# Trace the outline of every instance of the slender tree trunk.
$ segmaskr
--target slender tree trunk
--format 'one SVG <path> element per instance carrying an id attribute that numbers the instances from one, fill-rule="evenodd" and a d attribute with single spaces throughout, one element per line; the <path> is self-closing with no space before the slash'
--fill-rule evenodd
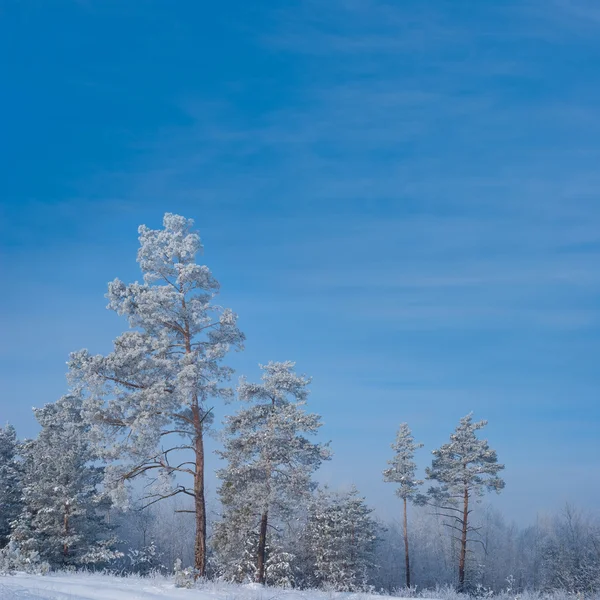
<path id="1" fill-rule="evenodd" d="M 194 560 L 195 574 L 195 578 L 204 577 L 206 569 L 206 512 L 204 482 L 204 457 L 203 434 L 203 425 L 198 406 L 193 406 L 193 417 L 196 433 L 194 442 L 195 458 L 194 491 L 195 527 L 196 527 L 195 536 Z"/>
<path id="2" fill-rule="evenodd" d="M 206 576 L 206 510 L 204 480 L 204 467 L 203 422 L 204 417 L 201 413 L 198 395 L 194 393 L 192 400 L 192 416 L 194 431 L 194 446 L 195 458 L 194 481 L 195 536 L 194 557 L 195 579 Z M 185 319 L 184 333 L 185 349 L 186 354 L 192 354 L 192 338 L 188 321 Z M 186 311 L 186 304 L 182 289 L 180 288 L 182 295 L 182 309 Z"/>
<path id="3" fill-rule="evenodd" d="M 261 519 L 257 557 L 256 574 L 256 583 L 265 584 L 266 541 L 268 521 L 268 512 L 266 509 L 262 515 Z"/>
<path id="4" fill-rule="evenodd" d="M 469 495 L 467 486 L 465 484 L 463 502 L 464 502 L 463 511 L 461 541 L 459 564 L 459 591 L 464 591 L 466 558 L 468 525 L 468 517 Z"/>
<path id="5" fill-rule="evenodd" d="M 261 518 L 257 556 L 255 582 L 265 585 L 266 580 L 265 574 L 266 552 L 266 545 L 268 521 L 268 513 L 269 505 L 268 502 L 263 512 Z M 267 450 L 265 478 L 266 486 L 266 497 L 270 499 L 270 483 L 272 475 L 272 469 L 269 455 Z M 275 411 L 275 401 L 272 397 L 270 410 L 272 415 Z M 269 418 L 268 429 L 272 432 L 273 426 L 271 418 Z"/>
<path id="6" fill-rule="evenodd" d="M 63 525 L 65 538 L 69 536 L 69 516 L 70 512 L 68 503 L 66 503 L 64 507 Z M 69 548 L 66 538 L 63 544 L 63 560 L 66 565 L 67 557 L 69 552 Z"/>
<path id="7" fill-rule="evenodd" d="M 403 500 L 403 507 L 404 511 L 403 516 L 403 532 L 404 536 L 405 556 L 406 583 L 406 587 L 410 589 L 410 571 L 409 550 L 408 531 L 407 508 L 407 500 L 405 497 Z"/>

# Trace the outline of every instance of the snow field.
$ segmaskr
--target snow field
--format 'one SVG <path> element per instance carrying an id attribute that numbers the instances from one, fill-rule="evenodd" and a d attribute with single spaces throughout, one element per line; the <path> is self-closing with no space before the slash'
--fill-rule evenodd
<path id="1" fill-rule="evenodd" d="M 381 600 L 386 597 L 367 594 L 284 589 L 278 588 L 264 588 L 256 584 L 240 585 L 221 583 L 212 583 L 200 584 L 192 589 L 176 588 L 172 580 L 162 577 L 120 577 L 97 574 L 81 574 L 60 573 L 43 576 L 24 574 L 18 574 L 11 576 L 0 576 L 0 600 L 188 600 L 330 600 Z"/>

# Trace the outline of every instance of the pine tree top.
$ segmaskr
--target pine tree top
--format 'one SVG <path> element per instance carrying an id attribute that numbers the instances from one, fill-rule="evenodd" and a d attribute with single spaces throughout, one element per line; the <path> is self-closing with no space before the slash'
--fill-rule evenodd
<path id="1" fill-rule="evenodd" d="M 472 412 L 461 419 L 457 427 L 450 437 L 450 441 L 432 452 L 434 456 L 431 467 L 426 468 L 427 479 L 437 481 L 441 484 L 441 488 L 429 490 L 434 494 L 441 494 L 449 497 L 460 496 L 466 490 L 468 494 L 482 495 L 485 490 L 500 492 L 506 484 L 498 475 L 504 468 L 503 464 L 498 463 L 496 450 L 491 449 L 487 440 L 478 438 L 475 433 L 487 425 L 487 421 L 483 420 L 473 423 Z"/>

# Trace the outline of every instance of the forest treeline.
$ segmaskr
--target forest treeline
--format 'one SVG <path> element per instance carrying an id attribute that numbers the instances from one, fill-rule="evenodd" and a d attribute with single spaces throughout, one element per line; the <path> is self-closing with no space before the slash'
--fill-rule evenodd
<path id="1" fill-rule="evenodd" d="M 261 364 L 261 381 L 232 383 L 233 372 L 225 360 L 232 350 L 243 350 L 244 338 L 234 313 L 215 302 L 220 286 L 208 268 L 195 262 L 202 245 L 191 220 L 167 213 L 159 231 L 140 226 L 138 258 L 144 281 L 126 284 L 117 279 L 109 284 L 107 307 L 126 319 L 130 327 L 116 339 L 109 355 L 94 355 L 83 349 L 70 354 L 67 395 L 34 411 L 41 428 L 37 439 L 20 441 L 11 425 L 0 429 L 0 571 L 78 568 L 110 569 L 123 573 L 174 572 L 181 583 L 203 577 L 289 587 L 383 591 L 451 584 L 460 591 L 476 594 L 527 589 L 595 593 L 600 589 L 600 525 L 571 507 L 528 528 L 517 528 L 481 502 L 486 493 L 503 491 L 503 464 L 479 432 L 487 424 L 466 414 L 449 436 L 449 441 L 436 450 L 423 480 L 418 480 L 414 455 L 421 447 L 406 423 L 400 424 L 387 465 L 379 465 L 384 480 L 395 486 L 401 518 L 398 523 L 381 523 L 356 488 L 339 491 L 317 486 L 313 477 L 323 461 L 331 459 L 331 447 L 314 440 L 321 424 L 319 415 L 307 409 L 310 378 L 297 372 L 293 361 Z M 209 428 L 217 429 L 221 441 L 218 504 L 208 511 L 205 490 L 205 437 Z M 235 400 L 234 409 L 219 429 L 213 422 L 213 403 Z"/>

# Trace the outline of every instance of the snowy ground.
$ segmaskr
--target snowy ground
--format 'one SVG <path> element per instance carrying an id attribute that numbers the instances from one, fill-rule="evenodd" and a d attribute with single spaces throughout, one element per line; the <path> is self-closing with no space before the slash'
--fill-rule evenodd
<path id="1" fill-rule="evenodd" d="M 20 574 L 12 576 L 0 576 L 0 600 L 188 600 L 326 600 L 382 600 L 383 596 L 373 596 L 366 594 L 334 593 L 311 591 L 284 590 L 275 588 L 263 588 L 255 586 L 239 586 L 224 584 L 206 584 L 193 589 L 177 589 L 172 582 L 164 578 L 121 578 L 112 576 L 92 574 L 56 574 L 44 576 Z"/>

